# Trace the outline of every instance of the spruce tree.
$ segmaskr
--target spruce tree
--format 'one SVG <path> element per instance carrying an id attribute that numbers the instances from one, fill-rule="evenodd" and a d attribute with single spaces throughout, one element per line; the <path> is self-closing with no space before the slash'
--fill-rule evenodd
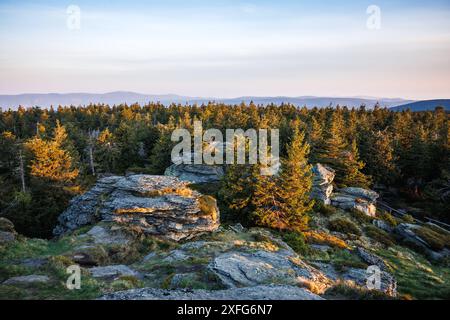
<path id="1" fill-rule="evenodd" d="M 120 149 L 117 143 L 113 134 L 106 127 L 99 135 L 95 143 L 94 152 L 95 165 L 100 172 L 104 172 L 111 173 L 117 172 L 118 164 L 120 157 Z"/>
<path id="2" fill-rule="evenodd" d="M 359 158 L 359 153 L 355 138 L 353 140 L 349 150 L 343 154 L 342 161 L 342 175 L 339 180 L 340 186 L 368 188 L 371 182 L 370 178 L 360 171 L 366 166 Z"/>
<path id="3" fill-rule="evenodd" d="M 305 141 L 305 136 L 304 132 L 299 132 L 297 128 L 293 134 L 291 142 L 287 149 L 287 158 L 282 160 L 282 170 L 280 175 L 281 197 L 281 210 L 287 213 L 288 229 L 293 230 L 300 231 L 307 228 L 308 220 L 308 213 L 311 209 L 314 203 L 310 199 L 310 194 L 312 186 L 312 179 L 311 166 L 308 162 L 308 158 L 310 147 Z"/>
<path id="4" fill-rule="evenodd" d="M 280 230 L 302 231 L 307 228 L 308 220 L 308 212 L 312 209 L 313 203 L 309 197 L 312 185 L 311 167 L 308 163 L 309 146 L 304 140 L 304 132 L 300 133 L 295 127 L 291 142 L 287 148 L 287 157 L 281 161 L 281 173 L 277 176 L 265 176 L 259 175 L 255 185 L 255 194 L 253 202 L 257 224 Z"/>

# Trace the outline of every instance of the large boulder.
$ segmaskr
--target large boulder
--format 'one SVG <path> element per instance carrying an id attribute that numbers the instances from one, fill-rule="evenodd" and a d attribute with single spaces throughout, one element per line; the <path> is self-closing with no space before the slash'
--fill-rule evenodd
<path id="1" fill-rule="evenodd" d="M 327 205 L 331 204 L 330 197 L 333 191 L 333 187 L 332 183 L 334 179 L 335 175 L 335 171 L 332 169 L 319 163 L 314 165 L 312 170 L 313 174 L 313 184 L 311 194 L 311 198 L 321 201 Z"/>
<path id="2" fill-rule="evenodd" d="M 260 285 L 260 286 L 241 288 L 232 288 L 224 290 L 187 290 L 183 289 L 179 290 L 168 290 L 152 288 L 135 289 L 107 294 L 101 297 L 100 300 L 323 300 L 321 297 L 305 289 L 294 286 L 282 285 Z"/>
<path id="3" fill-rule="evenodd" d="M 333 206 L 338 207 L 345 210 L 349 210 L 353 209 L 361 212 L 369 216 L 374 217 L 376 216 L 376 201 L 379 196 L 375 191 L 365 189 L 361 188 L 350 187 L 346 188 L 339 189 L 339 191 L 331 196 L 331 203 Z"/>
<path id="4" fill-rule="evenodd" d="M 72 200 L 70 206 L 58 219 L 58 224 L 53 233 L 58 236 L 77 229 L 82 226 L 92 224 L 99 221 L 113 222 L 138 228 L 145 233 L 176 241 L 190 238 L 201 233 L 213 231 L 219 227 L 219 212 L 215 199 L 209 196 L 205 196 L 189 188 L 187 182 L 180 181 L 177 177 L 142 175 L 132 175 L 125 177 L 114 176 L 100 179 L 92 189 L 83 195 Z M 102 237 L 101 232 L 99 230 L 98 238 Z"/>

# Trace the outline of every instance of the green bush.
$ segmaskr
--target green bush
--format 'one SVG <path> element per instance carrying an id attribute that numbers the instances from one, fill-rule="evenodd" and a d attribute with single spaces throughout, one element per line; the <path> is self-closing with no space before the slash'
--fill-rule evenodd
<path id="1" fill-rule="evenodd" d="M 334 207 L 329 205 L 325 205 L 324 203 L 320 201 L 316 201 L 313 208 L 314 212 L 318 212 L 328 217 L 333 215 L 337 213 L 337 209 Z"/>
<path id="2" fill-rule="evenodd" d="M 283 234 L 283 240 L 295 251 L 300 254 L 304 255 L 308 253 L 309 251 L 309 246 L 306 244 L 305 237 L 303 234 L 296 232 L 287 232 Z"/>
<path id="3" fill-rule="evenodd" d="M 359 236 L 362 234 L 361 231 L 356 224 L 349 220 L 344 218 L 337 218 L 330 221 L 329 220 L 328 226 L 330 230 L 343 233 L 346 234 L 353 234 Z"/>
<path id="4" fill-rule="evenodd" d="M 392 246 L 395 244 L 394 240 L 387 232 L 376 227 L 372 225 L 368 225 L 365 230 L 366 235 L 371 238 L 381 243 L 386 246 Z"/>

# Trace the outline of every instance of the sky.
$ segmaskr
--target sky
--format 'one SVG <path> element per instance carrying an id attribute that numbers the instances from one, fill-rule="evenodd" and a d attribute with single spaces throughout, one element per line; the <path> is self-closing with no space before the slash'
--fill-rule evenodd
<path id="1" fill-rule="evenodd" d="M 256 0 L 240 1 L 236 0 L 86 1 L 0 1 L 0 94 L 90 92 L 132 91 L 149 94 L 175 94 L 193 96 L 226 98 L 244 96 L 361 96 L 417 99 L 450 98 L 450 0 L 330 1 Z M 374 4 L 379 10 L 379 15 L 372 9 Z"/>

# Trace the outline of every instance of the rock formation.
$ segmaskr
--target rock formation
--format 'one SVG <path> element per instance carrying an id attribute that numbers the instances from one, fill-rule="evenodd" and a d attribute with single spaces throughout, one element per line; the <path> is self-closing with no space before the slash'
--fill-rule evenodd
<path id="1" fill-rule="evenodd" d="M 352 187 L 343 188 L 334 193 L 333 192 L 333 181 L 335 177 L 335 171 L 331 168 L 318 163 L 312 168 L 313 176 L 313 185 L 311 193 L 311 198 L 321 202 L 326 205 L 331 205 L 346 210 L 354 209 L 362 212 L 370 216 L 375 216 L 376 212 L 376 208 L 375 204 L 377 199 L 379 196 L 375 191 Z"/>
<path id="2" fill-rule="evenodd" d="M 54 235 L 61 235 L 66 232 L 75 230 L 80 227 L 100 221 L 120 223 L 137 227 L 145 233 L 158 236 L 177 241 L 190 238 L 201 233 L 213 231 L 219 226 L 219 211 L 214 198 L 203 195 L 189 188 L 186 182 L 180 181 L 177 177 L 141 175 L 132 175 L 127 177 L 115 176 L 100 179 L 94 187 L 84 194 L 73 199 L 70 206 L 58 219 L 58 224 L 54 231 Z"/>
<path id="3" fill-rule="evenodd" d="M 333 191 L 333 187 L 332 183 L 334 179 L 335 175 L 335 171 L 334 170 L 319 163 L 314 165 L 312 170 L 313 174 L 313 185 L 311 195 L 312 198 L 323 202 L 324 204 L 329 205 L 331 204 L 330 197 Z"/>
<path id="4" fill-rule="evenodd" d="M 376 213 L 376 201 L 379 196 L 377 193 L 371 190 L 367 190 L 362 188 L 349 187 L 340 189 L 335 193 L 331 197 L 331 205 L 338 207 L 342 209 L 347 210 L 354 209 L 364 213 L 369 216 L 375 217 Z"/>

